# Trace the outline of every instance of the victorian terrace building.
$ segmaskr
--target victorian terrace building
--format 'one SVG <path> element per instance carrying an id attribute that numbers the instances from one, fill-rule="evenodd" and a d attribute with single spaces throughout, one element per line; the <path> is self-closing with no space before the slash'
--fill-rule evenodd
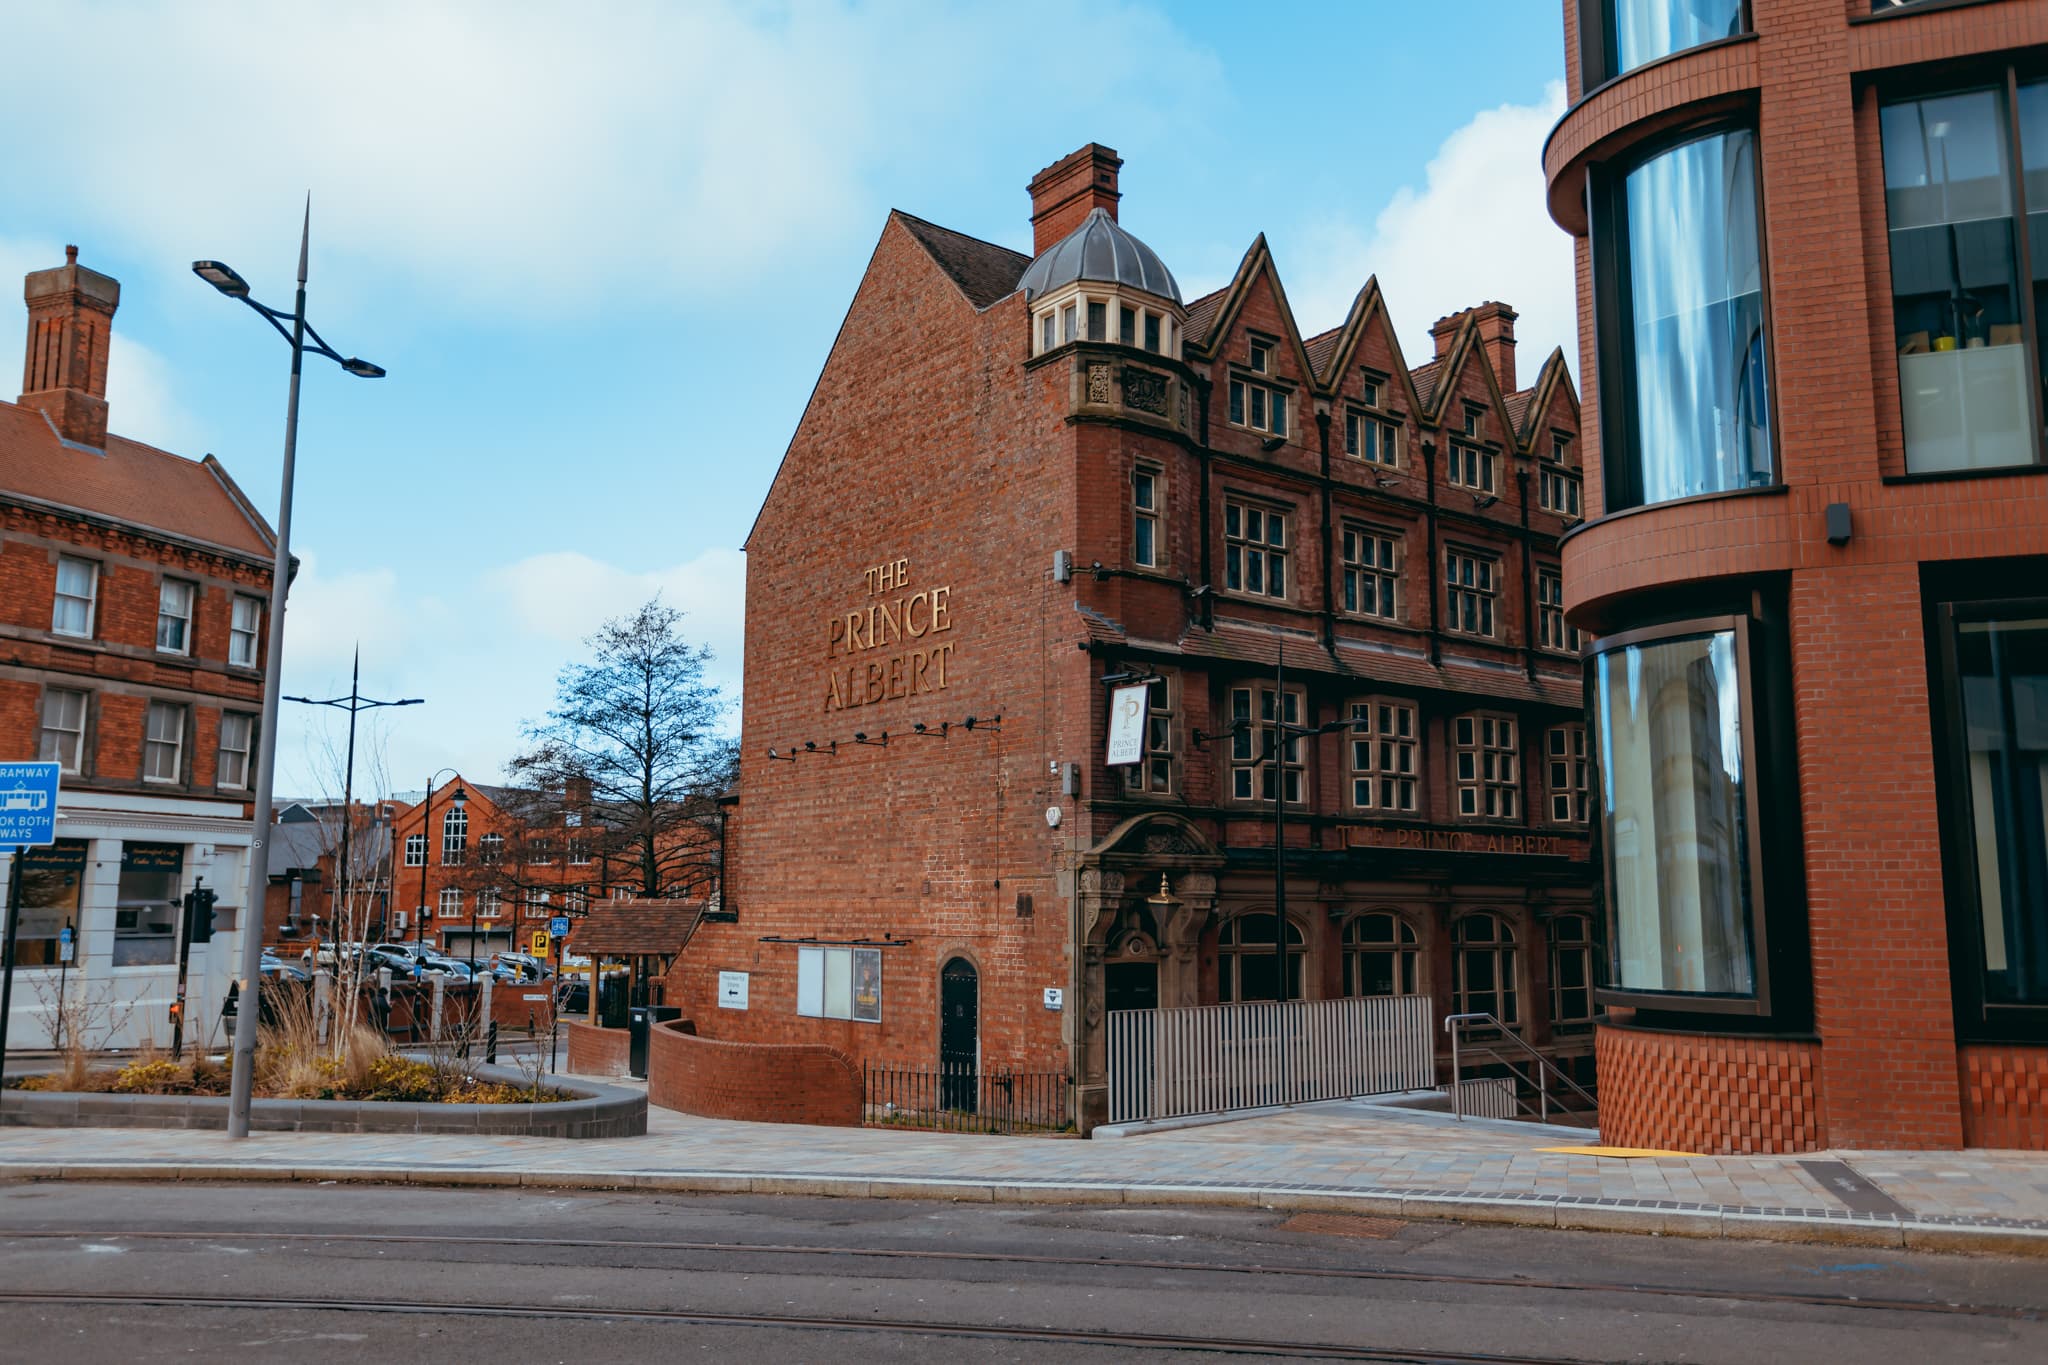
<path id="1" fill-rule="evenodd" d="M 1433 354 L 1411 369 L 1372 280 L 1337 328 L 1302 337 L 1263 238 L 1224 289 L 1188 303 L 1164 262 L 1118 223 L 1120 159 L 1091 144 L 1031 181 L 1035 258 L 893 212 L 749 538 L 744 714 L 732 923 L 706 919 L 680 962 L 671 992 L 706 1038 L 823 1045 L 880 1065 L 1057 1071 L 1078 1082 L 1084 1126 L 1102 1117 L 1105 1011 L 1267 999 L 1409 994 L 1499 1017 L 1537 1046 L 1568 1056 L 1590 1052 L 1592 1004 L 1586 765 L 1576 634 L 1564 623 L 1557 543 L 1580 511 L 1577 396 L 1560 354 L 1518 368 L 1511 307 L 1488 302 L 1435 325 Z M 1141 762 L 1107 766 L 1108 678 L 1152 677 Z M 1285 799 L 1287 980 L 1275 964 L 1274 795 Z M 1265 752 L 1261 737 L 1275 719 L 1357 727 Z"/>
<path id="2" fill-rule="evenodd" d="M 1590 633 L 1589 686 L 1611 925 L 1610 1021 L 1599 1026 L 1602 1136 L 1620 1144 L 1704 1151 L 2048 1145 L 2048 479 L 2043 479 L 2048 260 L 2048 4 L 2019 0 L 1578 0 L 1565 6 L 1571 104 L 1545 149 L 1552 216 L 1577 237 L 1591 520 L 1564 541 L 1569 621 Z"/>
<path id="3" fill-rule="evenodd" d="M 186 1037 L 210 1037 L 231 978 L 247 886 L 251 776 L 261 698 L 266 606 L 274 547 L 272 532 L 213 455 L 196 462 L 110 433 L 106 391 L 111 322 L 120 298 L 118 282 L 78 264 L 73 247 L 64 265 L 26 276 L 29 329 L 22 397 L 0 405 L 0 749 L 9 760 L 52 760 L 63 768 L 55 845 L 28 851 L 20 872 L 22 905 L 10 1037 L 20 1047 L 50 1046 L 60 979 L 67 1000 L 90 1003 L 95 1047 L 168 1042 L 177 982 L 180 901 L 201 880 L 218 894 L 213 939 L 190 953 Z"/>

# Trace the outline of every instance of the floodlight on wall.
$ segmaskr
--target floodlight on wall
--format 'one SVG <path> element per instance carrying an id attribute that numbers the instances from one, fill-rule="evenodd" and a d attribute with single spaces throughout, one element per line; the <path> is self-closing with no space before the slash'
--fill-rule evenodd
<path id="1" fill-rule="evenodd" d="M 889 740 L 888 731 L 881 731 L 878 738 L 871 739 L 865 732 L 856 732 L 853 737 L 856 744 L 877 747 L 887 747 Z"/>
<path id="2" fill-rule="evenodd" d="M 797 761 L 797 756 L 792 753 L 787 754 L 779 752 L 772 747 L 767 750 L 767 757 L 774 761 L 787 761 L 793 763 Z"/>

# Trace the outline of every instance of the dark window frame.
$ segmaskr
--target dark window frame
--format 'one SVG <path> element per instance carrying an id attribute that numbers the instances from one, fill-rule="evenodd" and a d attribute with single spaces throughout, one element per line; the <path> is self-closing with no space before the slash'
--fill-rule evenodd
<path id="1" fill-rule="evenodd" d="M 1779 414 L 1778 373 L 1769 235 L 1770 211 L 1765 195 L 1762 137 L 1754 114 L 1720 115 L 1682 125 L 1630 148 L 1626 159 L 1590 167 L 1585 181 L 1599 396 L 1602 517 L 1644 506 L 1663 506 L 1690 499 L 1740 496 L 1785 487 Z M 1765 401 L 1771 420 L 1769 436 L 1771 482 L 1645 502 L 1636 421 L 1636 380 L 1630 250 L 1623 203 L 1629 175 L 1659 157 L 1688 144 L 1735 132 L 1749 132 L 1755 146 L 1751 175 L 1757 223 L 1765 365 Z"/>
<path id="2" fill-rule="evenodd" d="M 1610 14 L 1612 0 L 1578 0 L 1577 11 L 1580 44 L 1582 101 L 1603 86 L 1656 65 L 1723 44 L 1750 40 L 1755 37 L 1752 0 L 1741 0 L 1741 29 L 1736 33 L 1707 40 L 1648 59 L 1624 70 L 1618 69 L 1619 61 Z"/>
<path id="3" fill-rule="evenodd" d="M 2007 619 L 2023 614 L 2048 617 L 2048 597 L 2000 597 L 1985 564 L 1969 583 L 1923 582 L 1923 599 L 1927 620 L 1930 718 L 1935 760 L 1935 799 L 1947 920 L 1952 1003 L 1959 1040 L 1990 1043 L 2037 1043 L 2048 1041 L 2048 1005 L 2004 1004 L 1987 1000 L 1984 985 L 1984 947 L 1979 884 L 1968 798 L 1967 753 L 1953 741 L 1963 733 L 1962 698 L 1955 662 L 1956 625 L 1960 622 Z"/>

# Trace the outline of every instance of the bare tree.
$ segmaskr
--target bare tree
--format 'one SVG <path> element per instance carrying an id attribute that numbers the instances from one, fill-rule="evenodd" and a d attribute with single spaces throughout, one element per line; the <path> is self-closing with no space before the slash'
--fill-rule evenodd
<path id="1" fill-rule="evenodd" d="M 333 944 L 331 1050 L 338 1057 L 352 1022 L 359 1019 L 369 979 L 359 949 L 380 935 L 388 935 L 393 869 L 390 824 L 378 814 L 391 792 L 387 735 L 379 719 L 358 720 L 354 783 L 348 781 L 344 721 L 320 726 L 308 736 L 308 757 L 320 798 L 311 808 L 317 822 L 320 853 L 332 859 L 333 881 L 326 889 L 326 909 L 315 944 L 314 966 L 320 966 L 318 948 L 321 940 Z M 355 799 L 345 803 L 342 795 L 352 791 Z"/>
<path id="2" fill-rule="evenodd" d="M 683 613 L 662 603 L 658 594 L 632 614 L 607 621 L 585 641 L 590 658 L 566 666 L 558 676 L 556 700 L 545 722 L 527 726 L 528 749 L 507 765 L 510 778 L 539 802 L 559 802 L 559 818 L 531 820 L 534 829 L 556 827 L 606 866 L 598 879 L 645 896 L 688 894 L 713 882 L 719 863 L 716 798 L 736 771 L 736 745 L 714 732 L 729 703 L 703 675 L 712 655 L 707 647 L 688 643 L 680 629 Z"/>

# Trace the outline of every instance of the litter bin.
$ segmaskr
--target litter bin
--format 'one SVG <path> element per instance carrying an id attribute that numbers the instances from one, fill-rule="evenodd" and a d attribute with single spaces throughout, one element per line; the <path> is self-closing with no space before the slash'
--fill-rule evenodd
<path id="1" fill-rule="evenodd" d="M 629 1072 L 634 1078 L 645 1079 L 648 1073 L 649 1040 L 651 1027 L 679 1018 L 681 1014 L 680 1007 L 658 1006 L 636 1006 L 630 1010 L 629 1039 Z"/>

